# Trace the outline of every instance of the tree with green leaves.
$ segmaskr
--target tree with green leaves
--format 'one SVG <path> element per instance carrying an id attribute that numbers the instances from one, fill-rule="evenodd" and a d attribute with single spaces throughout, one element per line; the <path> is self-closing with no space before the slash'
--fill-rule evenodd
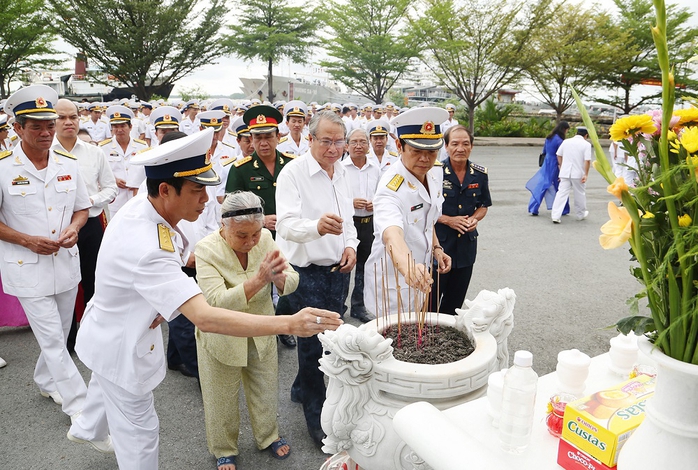
<path id="1" fill-rule="evenodd" d="M 381 103 L 384 97 L 396 81 L 410 69 L 410 60 L 419 55 L 418 41 L 406 28 L 408 12 L 413 0 L 355 0 L 341 3 L 330 0 L 322 8 L 329 35 L 323 42 L 329 58 L 320 62 L 332 78 L 339 81 L 357 93 L 376 103 Z"/>
<path id="2" fill-rule="evenodd" d="M 133 88 L 138 98 L 147 101 L 155 90 L 154 86 L 162 84 L 170 85 L 204 65 L 209 65 L 222 55 L 224 51 L 219 33 L 227 8 L 224 0 L 209 0 L 205 2 L 198 0 L 64 0 L 50 3 L 55 29 L 69 44 L 81 51 L 104 72 Z"/>
<path id="3" fill-rule="evenodd" d="M 591 89 L 599 86 L 599 76 L 606 76 L 624 63 L 630 53 L 628 36 L 614 25 L 609 14 L 600 10 L 596 6 L 587 8 L 580 4 L 569 3 L 558 9 L 546 26 L 531 37 L 531 44 L 535 52 L 532 57 L 532 65 L 524 71 L 544 102 L 556 112 L 557 123 L 563 114 L 574 102 L 570 87 L 575 89 L 579 95 L 584 95 Z"/>
<path id="4" fill-rule="evenodd" d="M 267 76 L 268 93 L 267 97 L 270 102 L 274 102 L 273 83 L 273 65 L 286 57 L 299 64 L 307 63 L 312 48 L 314 44 L 317 21 L 315 12 L 306 6 L 302 7 L 288 6 L 286 0 L 246 0 L 240 3 L 237 24 L 230 26 L 232 34 L 225 39 L 224 44 L 228 52 L 246 60 L 262 60 L 267 64 L 268 78 Z"/>
<path id="5" fill-rule="evenodd" d="M 661 87 L 657 87 L 654 92 L 650 91 L 638 98 L 633 99 L 632 90 L 642 84 L 655 82 L 661 84 L 661 75 L 651 28 L 655 21 L 655 13 L 652 3 L 645 0 L 613 0 L 619 12 L 616 16 L 616 28 L 628 34 L 629 41 L 628 50 L 632 52 L 625 61 L 617 64 L 614 70 L 602 78 L 602 83 L 611 90 L 616 90 L 620 92 L 617 96 L 595 98 L 600 102 L 618 107 L 627 114 L 640 105 L 657 102 L 661 97 Z M 687 90 L 682 93 L 695 97 L 698 83 L 692 76 L 688 61 L 694 54 L 694 50 L 698 36 L 698 28 L 688 25 L 693 14 L 686 8 L 681 8 L 673 4 L 667 6 L 667 43 L 669 48 L 677 86 L 686 86 Z"/>
<path id="6" fill-rule="evenodd" d="M 6 98 L 10 92 L 10 82 L 22 78 L 24 72 L 59 65 L 60 61 L 53 58 L 57 53 L 50 45 L 55 38 L 49 25 L 51 20 L 46 14 L 46 7 L 45 0 L 0 0 L 0 45 L 0 98 Z"/>
<path id="7" fill-rule="evenodd" d="M 440 80 L 459 98 L 464 102 L 468 112 L 468 123 L 471 133 L 475 127 L 475 110 L 502 88 L 516 81 L 523 69 L 532 66 L 532 56 L 529 46 L 531 40 L 547 23 L 554 11 L 550 9 L 550 0 L 539 0 L 533 3 L 517 0 L 504 0 L 500 2 L 491 2 L 483 0 L 424 0 L 420 5 L 419 12 L 411 22 L 412 35 L 421 38 L 425 51 L 421 57 Z"/>

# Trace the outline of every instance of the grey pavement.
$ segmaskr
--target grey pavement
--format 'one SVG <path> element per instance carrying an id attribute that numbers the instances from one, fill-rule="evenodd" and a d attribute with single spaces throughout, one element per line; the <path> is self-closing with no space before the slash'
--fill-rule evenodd
<path id="1" fill-rule="evenodd" d="M 605 251 L 598 244 L 599 227 L 607 220 L 606 204 L 612 199 L 602 178 L 592 170 L 587 187 L 589 217 L 581 222 L 567 216 L 556 226 L 543 206 L 538 217 L 529 216 L 526 209 L 530 194 L 523 185 L 537 170 L 537 157 L 542 147 L 542 139 L 536 144 L 498 139 L 510 145 L 489 146 L 478 138 L 471 160 L 488 167 L 493 204 L 487 216 L 479 225 L 479 252 L 467 298 L 472 298 L 482 289 L 512 288 L 516 293 L 515 326 L 509 341 L 510 351 L 529 349 L 534 355 L 534 367 L 540 375 L 554 371 L 558 351 L 577 348 L 593 356 L 607 351 L 609 339 L 617 333 L 602 329 L 628 313 L 624 301 L 635 293 L 639 286 L 629 273 L 630 258 L 627 248 Z M 51 400 L 41 397 L 31 376 L 39 351 L 30 329 L 0 328 L 0 354 L 9 364 L 0 371 L 0 470 L 44 469 L 111 470 L 118 468 L 113 455 L 102 455 L 87 446 L 69 442 L 65 436 L 71 422 Z M 154 393 L 160 424 L 160 469 L 215 469 L 215 460 L 207 451 L 201 397 L 195 380 L 169 370 L 167 376 Z M 240 453 L 238 469 L 318 469 L 327 457 L 314 445 L 307 432 L 300 405 L 290 402 L 289 392 L 296 370 L 296 352 L 279 345 L 279 422 L 281 434 L 289 440 L 293 452 L 287 460 L 277 461 L 266 451 L 256 450 L 245 408 L 239 441 Z M 78 360 L 79 367 L 87 382 L 89 373 Z"/>

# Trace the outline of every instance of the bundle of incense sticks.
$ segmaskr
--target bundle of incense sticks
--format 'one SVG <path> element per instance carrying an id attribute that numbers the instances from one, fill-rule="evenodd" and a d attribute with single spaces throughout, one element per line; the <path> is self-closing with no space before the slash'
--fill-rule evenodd
<path id="1" fill-rule="evenodd" d="M 404 305 L 402 294 L 401 276 L 399 263 L 395 262 L 392 255 L 392 247 L 389 247 L 385 255 L 380 261 L 380 278 L 378 274 L 378 263 L 374 263 L 374 272 L 375 306 L 377 329 L 386 336 L 390 327 L 388 319 L 391 311 L 389 288 L 389 276 L 394 276 L 397 295 L 396 296 L 397 336 L 397 348 L 401 348 L 401 340 L 403 323 L 416 325 L 413 331 L 418 347 L 423 347 L 426 343 L 427 313 L 432 295 L 436 295 L 440 292 L 440 276 L 437 274 L 436 287 L 436 294 L 432 290 L 425 292 L 412 286 L 412 280 L 416 279 L 418 272 L 417 265 L 411 253 L 408 256 L 407 265 L 402 278 L 407 285 L 407 305 Z M 426 270 L 427 275 L 431 278 L 433 266 L 433 251 Z M 440 301 L 435 313 L 439 314 Z M 390 264 L 392 264 L 392 274 L 390 271 Z M 436 319 L 438 327 L 438 314 Z M 383 323 L 383 330 L 380 329 Z"/>

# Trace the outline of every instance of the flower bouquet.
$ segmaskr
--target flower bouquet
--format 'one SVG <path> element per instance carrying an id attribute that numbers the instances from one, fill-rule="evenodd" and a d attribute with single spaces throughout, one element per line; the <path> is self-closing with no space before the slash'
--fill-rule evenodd
<path id="1" fill-rule="evenodd" d="M 620 142 L 624 150 L 637 160 L 637 180 L 630 182 L 614 175 L 609 161 L 600 145 L 592 123 L 577 94 L 573 92 L 594 146 L 596 158 L 592 165 L 609 183 L 608 191 L 623 203 L 620 207 L 612 202 L 608 204 L 609 221 L 601 227 L 600 243 L 605 249 L 617 248 L 629 241 L 631 253 L 638 265 L 630 270 L 645 288 L 629 302 L 634 315 L 619 321 L 616 326 L 623 334 L 633 331 L 637 334 L 647 333 L 651 341 L 667 356 L 686 363 L 698 364 L 698 107 L 674 111 L 675 93 L 674 77 L 670 67 L 666 36 L 666 12 L 663 0 L 654 0 L 658 23 L 652 30 L 662 74 L 662 110 L 653 115 L 632 115 L 618 120 L 610 129 L 611 139 Z M 638 315 L 638 299 L 647 298 L 652 317 Z"/>

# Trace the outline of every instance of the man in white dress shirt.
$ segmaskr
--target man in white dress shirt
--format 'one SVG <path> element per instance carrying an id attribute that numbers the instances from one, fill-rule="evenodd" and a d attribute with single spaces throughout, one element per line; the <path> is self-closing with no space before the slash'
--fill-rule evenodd
<path id="1" fill-rule="evenodd" d="M 34 373 L 34 378 L 42 396 L 51 397 L 68 416 L 75 417 L 83 408 L 86 392 L 85 384 L 66 348 L 66 338 L 68 334 L 80 278 L 80 262 L 77 244 L 79 231 L 85 223 L 91 203 L 80 173 L 76 157 L 61 150 L 51 149 L 55 132 L 57 115 L 53 107 L 58 99 L 56 92 L 47 86 L 37 85 L 23 88 L 11 95 L 5 104 L 8 114 L 15 117 L 14 128 L 22 140 L 13 150 L 0 153 L 0 252 L 4 254 L 0 267 L 5 293 L 18 297 L 41 350 Z"/>
<path id="2" fill-rule="evenodd" d="M 349 158 L 345 158 L 342 162 L 346 169 L 348 178 L 351 184 L 354 212 L 353 219 L 359 242 L 357 249 L 357 259 L 354 277 L 354 287 L 351 297 L 350 313 L 352 317 L 356 318 L 365 323 L 375 318 L 366 308 L 364 301 L 364 266 L 370 254 L 373 238 L 373 200 L 381 173 L 376 163 L 366 157 L 369 147 L 368 135 L 365 130 L 359 128 L 348 132 L 347 137 Z"/>
<path id="3" fill-rule="evenodd" d="M 386 172 L 390 167 L 390 165 L 396 163 L 399 159 L 398 153 L 393 151 L 388 150 L 387 146 L 389 138 L 390 128 L 390 124 L 384 120 L 372 120 L 367 126 L 366 130 L 369 136 L 371 147 L 368 154 L 369 159 L 376 163 L 382 174 Z"/>
<path id="4" fill-rule="evenodd" d="M 351 189 L 345 167 L 339 162 L 346 145 L 344 124 L 340 116 L 330 111 L 322 111 L 313 116 L 310 123 L 310 151 L 286 164 L 279 174 L 276 187 L 277 244 L 301 278 L 295 293 L 280 298 L 278 308 L 282 309 L 284 299 L 288 299 L 291 311 L 310 306 L 343 313 L 349 284 L 350 273 L 355 264 L 358 241 L 352 218 L 354 212 Z M 322 347 L 317 337 L 298 338 L 298 372 L 291 391 L 292 400 L 302 403 L 309 434 L 319 446 L 325 436 L 320 424 L 320 416 L 325 397 L 324 375 L 318 368 L 318 361 L 322 354 Z"/>
<path id="5" fill-rule="evenodd" d="M 298 156 L 307 152 L 309 148 L 309 138 L 303 135 L 303 130 L 305 126 L 307 111 L 307 106 L 301 101 L 295 100 L 288 103 L 284 106 L 284 114 L 287 125 L 289 129 L 289 133 L 280 139 L 277 148 L 279 152 Z"/>
<path id="6" fill-rule="evenodd" d="M 200 110 L 199 103 L 195 100 L 191 100 L 186 103 L 183 113 L 184 117 L 181 121 L 179 130 L 185 134 L 190 135 L 194 133 L 199 131 L 199 126 L 197 116 Z"/>
<path id="7" fill-rule="evenodd" d="M 90 134 L 94 142 L 101 142 L 108 138 L 111 135 L 109 126 L 106 122 L 102 120 L 102 109 L 99 103 L 90 103 L 87 110 L 90 112 L 90 116 L 88 120 L 81 123 L 80 128 L 86 129 Z"/>
<path id="8" fill-rule="evenodd" d="M 554 200 L 551 215 L 553 223 L 560 223 L 563 210 L 568 199 L 570 191 L 574 192 L 575 215 L 578 221 L 587 218 L 585 186 L 591 162 L 591 145 L 588 141 L 588 130 L 584 127 L 577 127 L 577 133 L 573 138 L 563 141 L 557 151 L 558 165 L 560 169 L 559 177 L 560 181 L 559 187 Z"/>
<path id="9" fill-rule="evenodd" d="M 78 139 L 79 121 L 78 109 L 74 102 L 66 99 L 59 99 L 55 106 L 58 116 L 55 135 L 52 148 L 73 154 L 77 157 L 80 173 L 87 189 L 91 204 L 86 223 L 80 230 L 77 244 L 80 254 L 80 269 L 82 280 L 84 307 L 93 296 L 97 256 L 103 235 L 103 214 L 108 204 L 117 196 L 117 185 L 111 169 L 103 153 L 95 146 Z M 77 324 L 75 315 L 73 315 L 70 332 L 67 338 L 67 345 L 70 352 L 74 351 L 75 340 L 77 332 Z"/>

